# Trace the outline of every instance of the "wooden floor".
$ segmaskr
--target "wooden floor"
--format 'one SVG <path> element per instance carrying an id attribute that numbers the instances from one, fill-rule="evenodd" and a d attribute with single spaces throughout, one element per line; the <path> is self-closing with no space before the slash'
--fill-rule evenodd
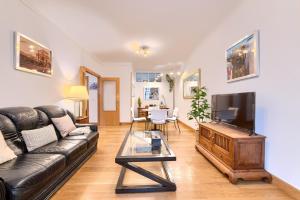
<path id="1" fill-rule="evenodd" d="M 225 176 L 224 176 L 200 154 L 194 149 L 195 137 L 193 131 L 182 128 L 182 134 L 178 133 L 170 123 L 169 130 L 169 143 L 177 157 L 177 161 L 168 163 L 172 170 L 177 186 L 177 192 L 152 193 L 134 194 L 115 194 L 114 190 L 119 174 L 121 167 L 113 162 L 124 136 L 129 129 L 129 125 L 125 125 L 116 127 L 101 127 L 100 136 L 98 146 L 98 150 L 89 161 L 86 162 L 81 168 L 56 194 L 52 199 L 55 200 L 88 200 L 99 199 L 103 200 L 107 199 L 136 200 L 157 200 L 168 199 L 172 200 L 176 199 L 189 200 L 187 199 L 216 200 L 283 200 L 292 199 L 274 185 L 261 182 L 243 182 L 236 185 L 232 185 Z M 126 173 L 125 183 L 131 184 L 150 182 L 142 177 L 133 173 Z M 153 172 L 160 173 L 160 166 L 153 164 L 148 164 L 146 167 Z M 143 128 L 142 124 L 134 128 L 135 130 Z"/>

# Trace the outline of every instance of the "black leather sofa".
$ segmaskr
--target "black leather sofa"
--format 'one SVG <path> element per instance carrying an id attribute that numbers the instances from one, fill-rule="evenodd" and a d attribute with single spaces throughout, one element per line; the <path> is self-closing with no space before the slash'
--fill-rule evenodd
<path id="1" fill-rule="evenodd" d="M 50 118 L 57 117 L 61 117 L 68 114 L 75 123 L 75 118 L 71 113 L 57 106 L 41 106 L 36 108 L 22 107 L 13 107 L 0 109 L 0 128 L 8 145 L 18 157 L 0 165 L 0 200 L 32 200 L 49 199 L 76 171 L 97 149 L 98 134 L 96 125 L 88 124 L 91 128 L 92 132 L 88 134 L 75 136 L 69 136 L 62 138 L 57 130 L 56 131 L 59 140 L 39 148 L 31 152 L 27 151 L 26 146 L 21 135 L 21 130 L 29 130 L 43 127 L 52 123 Z M 79 126 L 86 126 L 84 125 L 76 125 Z"/>

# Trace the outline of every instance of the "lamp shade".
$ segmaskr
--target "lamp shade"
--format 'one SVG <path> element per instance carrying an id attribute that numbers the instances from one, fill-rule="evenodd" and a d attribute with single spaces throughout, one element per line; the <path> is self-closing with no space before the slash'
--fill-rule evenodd
<path id="1" fill-rule="evenodd" d="M 78 85 L 73 85 L 75 86 L 71 86 L 68 95 L 67 93 L 67 97 L 68 99 L 77 100 L 87 100 L 89 97 L 88 92 L 86 86 Z"/>

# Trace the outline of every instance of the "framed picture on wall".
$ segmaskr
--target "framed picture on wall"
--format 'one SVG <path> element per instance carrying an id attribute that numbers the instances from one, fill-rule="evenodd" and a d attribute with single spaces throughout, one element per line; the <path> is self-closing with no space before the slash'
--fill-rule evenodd
<path id="1" fill-rule="evenodd" d="M 15 65 L 17 70 L 19 70 L 32 73 L 50 77 L 53 75 L 52 60 L 52 51 L 48 48 L 39 43 L 24 35 L 20 33 L 16 32 L 15 35 Z"/>
<path id="2" fill-rule="evenodd" d="M 257 31 L 245 37 L 236 43 L 234 44 L 226 50 L 227 72 L 227 82 L 230 82 L 258 76 L 259 70 L 259 32 Z"/>
<path id="3" fill-rule="evenodd" d="M 159 100 L 159 88 L 157 87 L 145 87 L 144 90 L 144 100 Z"/>

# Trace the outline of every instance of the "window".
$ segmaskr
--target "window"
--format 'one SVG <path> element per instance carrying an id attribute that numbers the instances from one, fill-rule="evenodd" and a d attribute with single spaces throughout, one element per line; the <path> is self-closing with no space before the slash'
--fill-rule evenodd
<path id="1" fill-rule="evenodd" d="M 161 82 L 162 80 L 160 73 L 148 72 L 137 72 L 136 75 L 136 82 Z"/>

